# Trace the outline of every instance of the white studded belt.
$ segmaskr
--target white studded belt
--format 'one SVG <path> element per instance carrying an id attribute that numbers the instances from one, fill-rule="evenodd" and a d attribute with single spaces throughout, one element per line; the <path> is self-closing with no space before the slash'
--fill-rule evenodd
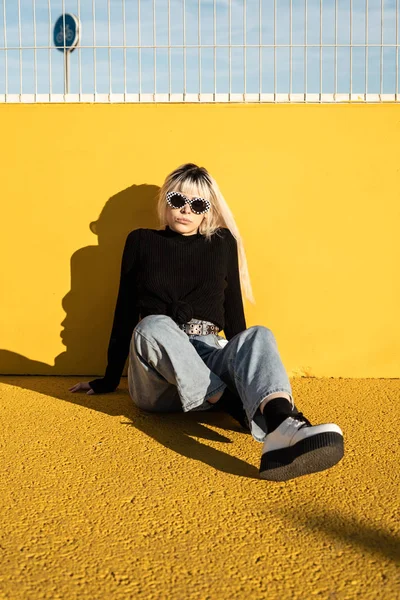
<path id="1" fill-rule="evenodd" d="M 217 333 L 221 329 L 213 323 L 206 321 L 199 320 L 193 319 L 187 323 L 179 324 L 177 325 L 188 335 L 207 335 L 211 333 Z"/>

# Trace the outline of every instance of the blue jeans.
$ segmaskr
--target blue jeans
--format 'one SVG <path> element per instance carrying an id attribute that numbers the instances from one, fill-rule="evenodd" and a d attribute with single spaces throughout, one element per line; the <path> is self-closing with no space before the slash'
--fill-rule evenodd
<path id="1" fill-rule="evenodd" d="M 197 335 L 187 335 L 169 315 L 148 315 L 140 320 L 133 332 L 129 351 L 128 382 L 130 396 L 137 407 L 150 412 L 182 412 L 208 410 L 215 406 L 207 400 L 227 387 L 238 394 L 243 404 L 254 440 L 263 443 L 267 434 L 266 422 L 259 408 L 261 401 L 270 395 L 277 396 L 276 392 L 287 392 L 294 408 L 291 386 L 279 354 L 275 338 L 271 330 L 264 326 L 252 326 L 227 341 L 219 334 Z"/>

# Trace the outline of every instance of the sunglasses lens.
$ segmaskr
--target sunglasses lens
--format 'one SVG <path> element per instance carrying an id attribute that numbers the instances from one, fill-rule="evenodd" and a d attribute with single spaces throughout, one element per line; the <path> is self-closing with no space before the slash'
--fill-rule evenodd
<path id="1" fill-rule="evenodd" d="M 206 211 L 207 207 L 207 203 L 202 200 L 198 199 L 199 200 L 194 200 L 194 202 L 192 204 L 192 210 L 197 213 L 200 213 Z"/>
<path id="2" fill-rule="evenodd" d="M 180 208 L 184 206 L 185 202 L 184 198 L 181 196 L 177 194 L 172 194 L 169 198 L 169 200 L 171 204 L 174 208 Z"/>

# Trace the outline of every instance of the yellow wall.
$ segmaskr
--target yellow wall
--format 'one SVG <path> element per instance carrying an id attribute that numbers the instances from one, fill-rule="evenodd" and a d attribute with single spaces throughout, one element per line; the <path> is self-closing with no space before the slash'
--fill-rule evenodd
<path id="1" fill-rule="evenodd" d="M 399 182 L 400 105 L 396 104 L 285 105 L 261 104 L 136 104 L 95 105 L 29 104 L 0 106 L 2 143 L 0 148 L 2 213 L 1 223 L 0 372 L 10 374 L 68 374 L 85 376 L 103 375 L 117 289 L 122 248 L 128 231 L 138 227 L 158 228 L 154 196 L 167 174 L 181 163 L 191 161 L 206 167 L 215 177 L 234 214 L 245 243 L 256 305 L 245 302 L 247 326 L 262 324 L 272 329 L 289 376 L 334 377 L 400 377 Z"/>

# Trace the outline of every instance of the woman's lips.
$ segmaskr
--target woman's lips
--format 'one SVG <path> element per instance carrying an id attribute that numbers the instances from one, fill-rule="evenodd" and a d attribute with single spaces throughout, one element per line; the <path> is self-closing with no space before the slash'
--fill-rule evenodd
<path id="1" fill-rule="evenodd" d="M 188 220 L 181 219 L 177 219 L 178 222 L 185 223 L 190 223 L 190 221 Z"/>

